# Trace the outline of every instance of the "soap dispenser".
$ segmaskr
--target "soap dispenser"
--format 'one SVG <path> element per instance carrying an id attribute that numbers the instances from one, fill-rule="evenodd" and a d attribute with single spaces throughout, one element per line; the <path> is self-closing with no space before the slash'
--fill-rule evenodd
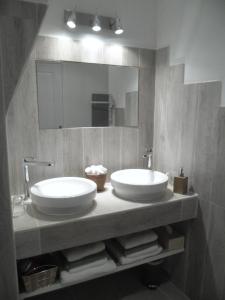
<path id="1" fill-rule="evenodd" d="M 174 178 L 174 182 L 173 189 L 174 193 L 185 194 L 187 194 L 188 188 L 188 177 L 185 177 L 184 174 L 183 168 L 181 168 L 180 171 L 179 176 L 175 176 Z"/>

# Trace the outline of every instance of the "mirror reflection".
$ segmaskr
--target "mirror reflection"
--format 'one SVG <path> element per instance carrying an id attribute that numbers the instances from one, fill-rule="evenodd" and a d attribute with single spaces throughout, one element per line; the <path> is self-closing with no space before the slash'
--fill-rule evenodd
<path id="1" fill-rule="evenodd" d="M 70 128 L 77 127 L 100 127 L 115 126 L 138 127 L 138 68 L 134 67 L 115 66 L 98 64 L 70 62 L 60 61 L 56 62 L 46 61 L 36 61 L 39 121 L 39 125 L 40 129 Z"/>

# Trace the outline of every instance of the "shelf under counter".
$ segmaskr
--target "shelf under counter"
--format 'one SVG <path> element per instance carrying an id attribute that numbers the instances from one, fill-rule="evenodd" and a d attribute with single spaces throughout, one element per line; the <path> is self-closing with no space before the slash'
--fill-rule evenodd
<path id="1" fill-rule="evenodd" d="M 144 203 L 124 200 L 114 195 L 111 185 L 107 183 L 105 191 L 97 194 L 93 207 L 84 215 L 67 218 L 56 218 L 43 215 L 35 210 L 32 206 L 28 207 L 27 211 L 23 216 L 13 219 L 16 247 L 17 259 L 20 259 L 57 251 L 98 241 L 105 240 L 135 232 L 166 225 L 180 222 L 196 218 L 198 205 L 198 194 L 188 195 L 173 194 L 169 188 L 164 196 L 160 201 L 149 203 Z"/>
<path id="2" fill-rule="evenodd" d="M 19 297 L 20 300 L 26 299 L 32 297 L 50 292 L 78 284 L 84 282 L 95 279 L 112 274 L 132 268 L 145 264 L 161 259 L 165 258 L 182 253 L 184 250 L 182 247 L 181 249 L 171 250 L 165 250 L 159 254 L 158 255 L 139 260 L 135 262 L 129 264 L 123 265 L 117 265 L 116 268 L 108 272 L 104 272 L 89 276 L 80 280 L 68 281 L 70 282 L 64 283 L 60 282 L 60 280 L 54 284 L 43 288 L 41 288 L 33 292 L 27 293 L 25 292 L 20 294 Z"/>

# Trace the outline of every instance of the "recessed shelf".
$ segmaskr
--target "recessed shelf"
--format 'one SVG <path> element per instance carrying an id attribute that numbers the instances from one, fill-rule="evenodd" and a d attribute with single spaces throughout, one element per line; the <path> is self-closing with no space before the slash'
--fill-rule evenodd
<path id="1" fill-rule="evenodd" d="M 24 300 L 22 299 L 27 299 L 27 298 L 39 295 L 53 291 L 67 287 L 83 282 L 94 279 L 98 278 L 118 272 L 132 268 L 141 265 L 154 261 L 171 256 L 184 252 L 183 248 L 175 250 L 173 250 L 167 251 L 169 250 L 164 250 L 163 252 L 158 255 L 139 260 L 133 263 L 125 265 L 118 265 L 116 268 L 109 272 L 105 272 L 94 275 L 81 280 L 72 281 L 67 283 L 62 283 L 59 281 L 52 285 L 47 287 L 42 288 L 30 293 L 21 293 L 19 299 Z"/>

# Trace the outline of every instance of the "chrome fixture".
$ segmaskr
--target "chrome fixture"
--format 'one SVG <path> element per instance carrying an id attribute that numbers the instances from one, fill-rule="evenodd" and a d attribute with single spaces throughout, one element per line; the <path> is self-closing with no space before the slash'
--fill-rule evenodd
<path id="1" fill-rule="evenodd" d="M 91 28 L 93 31 L 98 32 L 102 30 L 103 29 L 112 33 L 112 32 L 117 35 L 123 34 L 124 30 L 121 23 L 121 19 L 118 17 L 115 18 L 103 16 L 102 15 L 92 14 L 79 12 L 75 9 L 73 10 L 64 10 L 64 22 L 66 26 L 69 30 L 72 30 L 79 26 L 84 27 Z"/>
<path id="2" fill-rule="evenodd" d="M 76 27 L 76 14 L 75 10 L 71 10 L 73 11 L 70 11 L 66 21 L 66 25 L 71 29 L 75 29 Z"/>
<path id="3" fill-rule="evenodd" d="M 94 20 L 93 18 L 92 30 L 96 32 L 97 32 L 101 31 L 102 27 L 101 29 L 101 23 L 99 18 L 98 15 L 95 15 Z"/>
<path id="4" fill-rule="evenodd" d="M 27 157 L 23 159 L 24 177 L 24 186 L 25 200 L 29 198 L 30 196 L 30 183 L 29 170 L 29 166 L 54 166 L 54 162 L 50 162 L 40 161 L 35 160 L 33 157 Z"/>
<path id="5" fill-rule="evenodd" d="M 148 149 L 150 148 L 146 148 L 145 151 L 144 155 L 143 156 L 144 159 L 147 159 L 147 167 L 148 169 L 152 169 L 152 158 L 153 152 L 152 148 Z"/>
<path id="6" fill-rule="evenodd" d="M 117 35 L 121 35 L 124 31 L 123 27 L 122 26 L 120 18 L 117 17 L 115 20 L 115 21 L 112 25 L 112 29 L 113 29 L 115 34 Z"/>

